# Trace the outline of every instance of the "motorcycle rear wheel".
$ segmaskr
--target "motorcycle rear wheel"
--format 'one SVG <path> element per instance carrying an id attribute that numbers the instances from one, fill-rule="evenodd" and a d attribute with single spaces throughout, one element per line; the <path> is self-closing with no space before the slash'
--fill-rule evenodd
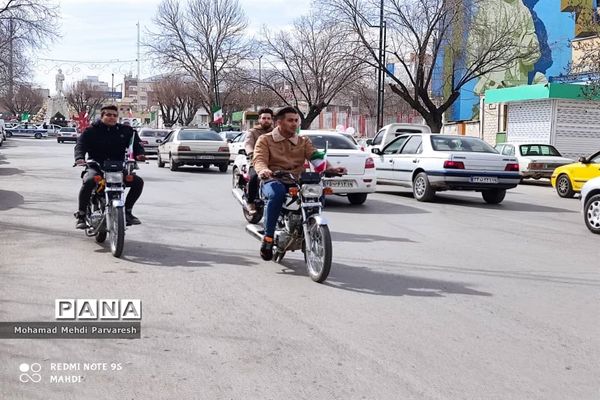
<path id="1" fill-rule="evenodd" d="M 106 240 L 107 236 L 108 233 L 105 231 L 101 232 L 98 232 L 95 237 L 95 241 L 98 243 L 102 243 Z"/>
<path id="2" fill-rule="evenodd" d="M 125 222 L 124 207 L 116 207 L 110 209 L 111 215 L 111 221 L 109 229 L 110 231 L 110 242 L 111 252 L 113 256 L 119 258 L 122 254 L 124 246 L 125 228 Z"/>
<path id="3" fill-rule="evenodd" d="M 332 258 L 332 248 L 331 235 L 327 225 L 318 225 L 315 220 L 311 220 L 307 228 L 311 240 L 310 247 L 305 246 L 304 255 L 308 273 L 311 279 L 317 283 L 321 283 L 326 280 L 331 270 Z"/>

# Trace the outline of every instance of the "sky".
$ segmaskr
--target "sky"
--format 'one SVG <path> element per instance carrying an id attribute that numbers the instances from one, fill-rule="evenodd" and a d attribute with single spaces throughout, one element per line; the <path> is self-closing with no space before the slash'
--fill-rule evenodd
<path id="1" fill-rule="evenodd" d="M 35 52 L 33 63 L 33 82 L 42 87 L 50 89 L 52 95 L 55 91 L 55 77 L 60 67 L 65 77 L 64 86 L 88 76 L 99 76 L 100 80 L 110 84 L 114 72 L 114 84 L 118 92 L 122 88 L 116 85 L 123 82 L 123 75 L 131 71 L 135 77 L 137 69 L 136 59 L 137 55 L 137 22 L 139 21 L 142 42 L 144 38 L 144 31 L 148 28 L 152 28 L 152 20 L 157 11 L 160 0 L 54 0 L 59 6 L 60 21 L 52 22 L 60 33 L 61 37 L 43 49 Z M 296 0 L 292 3 L 287 0 L 238 0 L 248 19 L 249 24 L 248 35 L 257 35 L 263 25 L 267 25 L 273 29 L 283 28 L 290 25 L 294 19 L 308 12 L 310 8 L 310 0 Z M 141 78 L 151 76 L 158 72 L 148 63 L 142 63 Z M 78 62 L 65 62 L 61 60 L 76 61 Z M 144 56 L 142 47 L 142 61 Z"/>

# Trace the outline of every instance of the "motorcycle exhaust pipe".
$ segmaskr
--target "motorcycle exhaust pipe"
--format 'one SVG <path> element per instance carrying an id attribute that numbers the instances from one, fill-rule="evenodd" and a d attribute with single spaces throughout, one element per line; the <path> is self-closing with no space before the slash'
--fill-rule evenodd
<path id="1" fill-rule="evenodd" d="M 244 199 L 243 198 L 243 194 L 241 190 L 236 188 L 232 188 L 232 193 L 234 197 L 240 204 L 240 205 L 245 206 L 246 203 Z"/>
<path id="2" fill-rule="evenodd" d="M 253 236 L 260 241 L 262 241 L 263 240 L 264 232 L 259 226 L 250 224 L 251 225 L 247 225 L 245 229 L 247 233 L 248 233 L 252 236 Z"/>

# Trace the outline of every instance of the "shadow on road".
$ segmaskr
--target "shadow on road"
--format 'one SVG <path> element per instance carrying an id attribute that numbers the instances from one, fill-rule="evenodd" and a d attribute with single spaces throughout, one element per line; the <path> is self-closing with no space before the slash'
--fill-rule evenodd
<path id="1" fill-rule="evenodd" d="M 387 202 L 368 198 L 364 204 L 356 206 L 350 205 L 346 199 L 341 197 L 335 197 L 333 198 L 327 198 L 324 210 L 327 212 L 336 213 L 363 214 L 390 215 L 388 214 L 425 214 L 430 212 L 419 208 L 391 202 Z"/>
<path id="2" fill-rule="evenodd" d="M 226 175 L 228 173 L 222 173 L 215 167 L 210 166 L 212 167 L 207 168 L 191 166 L 188 166 L 184 167 L 179 167 L 177 171 L 173 172 L 176 173 L 206 173 Z"/>
<path id="3" fill-rule="evenodd" d="M 23 196 L 16 192 L 12 191 L 0 190 L 0 209 L 2 211 L 17 207 L 24 204 L 24 200 Z"/>
<path id="4" fill-rule="evenodd" d="M 355 234 L 343 232 L 332 232 L 332 238 L 333 242 L 354 242 L 358 243 L 377 242 L 383 241 L 392 242 L 415 243 L 416 242 L 407 238 L 397 237 L 389 237 L 377 235 L 361 234 Z"/>
<path id="5" fill-rule="evenodd" d="M 258 265 L 256 257 L 247 257 L 224 252 L 223 250 L 212 250 L 206 247 L 188 247 L 156 243 L 144 242 L 126 239 L 124 253 L 121 259 L 134 263 L 152 266 L 171 267 L 212 267 L 223 264 L 243 266 Z M 96 252 L 109 252 L 108 240 L 101 249 L 96 250 Z"/>
<path id="6" fill-rule="evenodd" d="M 331 274 L 324 285 L 338 289 L 367 294 L 385 296 L 443 297 L 454 294 L 463 295 L 492 296 L 491 293 L 471 289 L 464 283 L 423 278 L 376 271 L 366 267 L 359 267 L 333 262 Z M 306 268 L 302 260 L 284 260 L 281 265 L 286 268 L 280 273 L 294 275 L 307 276 Z"/>
<path id="7" fill-rule="evenodd" d="M 13 175 L 20 174 L 24 173 L 24 171 L 20 169 L 16 168 L 0 168 L 0 176 L 8 176 Z"/>
<path id="8" fill-rule="evenodd" d="M 535 204 L 505 200 L 501 203 L 496 205 L 487 204 L 474 198 L 438 196 L 434 199 L 436 203 L 445 204 L 450 204 L 458 206 L 464 206 L 483 209 L 506 211 L 529 212 L 556 213 L 577 213 L 577 211 L 561 208 L 544 206 L 537 204 Z"/>

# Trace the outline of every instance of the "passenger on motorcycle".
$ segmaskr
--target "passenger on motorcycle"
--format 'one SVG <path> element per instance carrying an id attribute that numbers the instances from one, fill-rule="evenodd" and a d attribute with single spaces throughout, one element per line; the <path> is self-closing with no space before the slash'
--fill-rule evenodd
<path id="1" fill-rule="evenodd" d="M 109 105 L 101 108 L 101 116 L 100 121 L 94 123 L 79 136 L 74 151 L 76 165 L 86 166 L 86 154 L 101 165 L 107 160 L 125 160 L 125 155 L 133 136 L 133 154 L 138 161 L 145 161 L 144 150 L 139 139 L 131 127 L 117 123 L 118 115 L 118 108 L 114 105 Z M 87 204 L 96 185 L 94 177 L 101 172 L 89 167 L 85 173 L 79 195 L 78 203 L 78 210 L 75 214 L 77 229 L 86 229 L 85 217 Z M 125 202 L 126 216 L 126 225 L 140 224 L 142 222 L 132 214 L 132 208 L 142 192 L 144 184 L 143 179 L 133 174 L 133 181 L 125 183 L 130 189 Z"/>
<path id="2" fill-rule="evenodd" d="M 285 107 L 278 111 L 275 116 L 278 126 L 270 133 L 260 136 L 254 150 L 253 163 L 258 175 L 263 181 L 262 191 L 267 200 L 265 209 L 264 236 L 260 251 L 261 257 L 265 260 L 271 260 L 273 256 L 273 238 L 278 217 L 281 211 L 288 189 L 281 181 L 272 179 L 274 171 L 289 171 L 298 178 L 305 169 L 304 164 L 307 159 L 313 164 L 315 171 L 322 172 L 326 171 L 335 174 L 346 174 L 346 169 L 342 167 L 332 168 L 324 158 L 324 154 L 316 149 L 308 138 L 296 135 L 299 125 L 299 115 L 293 107 Z"/>
<path id="3" fill-rule="evenodd" d="M 245 151 L 249 160 L 251 161 L 254 151 L 255 145 L 259 137 L 273 130 L 273 111 L 268 108 L 264 108 L 258 111 L 259 116 L 258 123 L 255 127 L 249 130 L 244 140 Z M 251 215 L 256 213 L 256 208 L 255 201 L 258 195 L 259 185 L 259 179 L 254 167 L 250 163 L 248 171 L 250 177 L 247 188 L 247 203 L 246 208 L 249 214 Z"/>

